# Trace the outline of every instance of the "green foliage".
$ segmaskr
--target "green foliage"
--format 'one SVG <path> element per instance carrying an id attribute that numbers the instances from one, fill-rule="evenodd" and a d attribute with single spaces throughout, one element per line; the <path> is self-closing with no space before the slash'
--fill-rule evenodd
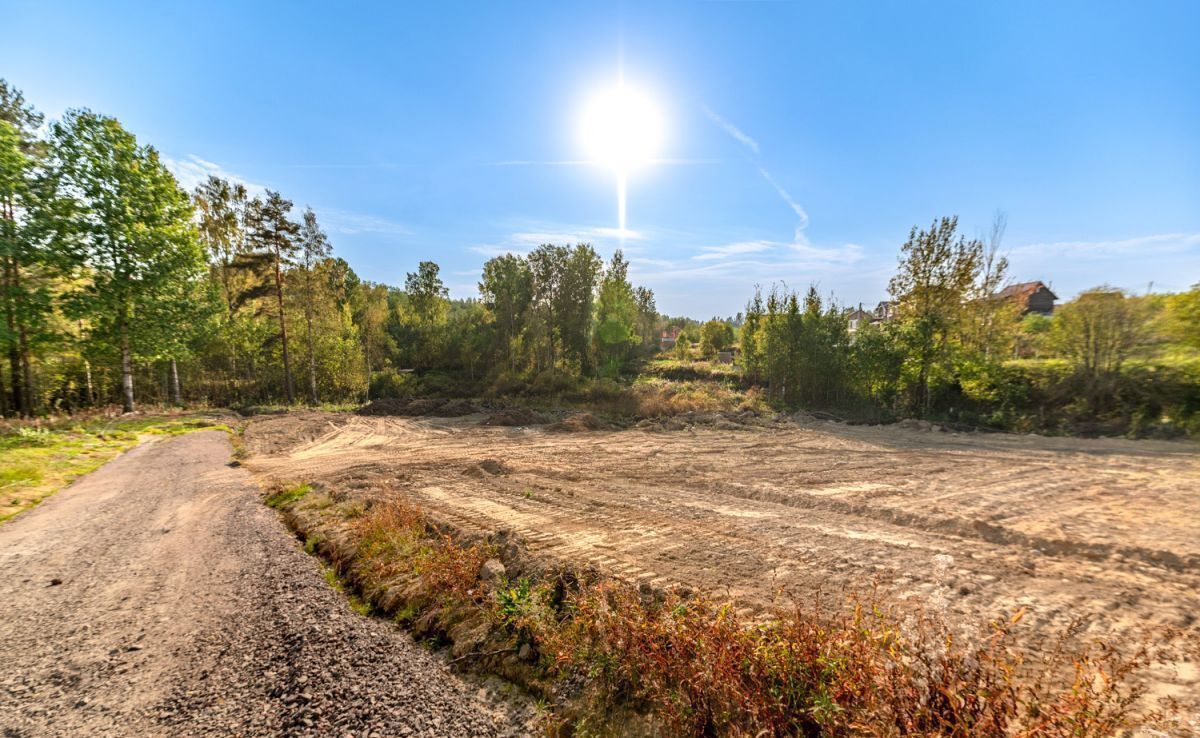
<path id="1" fill-rule="evenodd" d="M 734 330 L 727 322 L 717 319 L 713 319 L 702 325 L 700 335 L 700 354 L 708 359 L 716 356 L 718 352 L 726 350 L 734 344 Z"/>
<path id="2" fill-rule="evenodd" d="M 904 329 L 898 334 L 907 347 L 904 376 L 909 387 L 909 407 L 916 412 L 928 414 L 932 408 L 931 382 L 944 377 L 952 361 L 952 334 L 963 319 L 967 299 L 979 276 L 983 262 L 984 248 L 982 242 L 957 235 L 957 216 L 933 222 L 928 230 L 919 230 L 914 226 L 906 243 L 902 245 L 899 270 L 889 284 L 889 291 L 896 300 Z"/>
<path id="3" fill-rule="evenodd" d="M 600 282 L 594 332 L 595 348 L 602 375 L 617 376 L 624 362 L 630 358 L 632 351 L 640 342 L 637 332 L 639 317 L 639 307 L 634 291 L 627 278 L 628 264 L 619 248 L 614 255 Z"/>
<path id="4" fill-rule="evenodd" d="M 506 254 L 485 263 L 476 300 L 450 299 L 436 263 L 422 260 L 401 287 L 364 283 L 340 257 L 310 208 L 298 224 L 291 219 L 292 203 L 276 191 L 251 199 L 244 186 L 210 176 L 188 200 L 152 148 L 140 143 L 114 119 L 77 109 L 47 128 L 19 93 L 0 79 L 0 415 L 66 412 L 119 400 L 127 410 L 138 399 L 236 405 L 295 402 L 292 339 L 302 337 L 301 385 L 308 403 L 351 403 L 382 396 L 491 394 L 598 404 L 634 414 L 739 403 L 736 392 L 763 392 L 772 405 L 822 407 L 878 422 L 904 414 L 1027 430 L 1166 436 L 1198 429 L 1194 364 L 1200 349 L 1200 286 L 1179 295 L 1130 297 L 1108 287 L 1087 291 L 1051 317 L 1021 316 L 1022 304 L 997 297 L 1007 278 L 1007 263 L 998 250 L 1005 223 L 999 216 L 987 241 L 960 237 L 955 217 L 910 232 L 891 288 L 896 313 L 881 325 L 863 320 L 852 334 L 841 310 L 811 288 L 804 295 L 778 287 L 765 294 L 757 288 L 742 317 L 705 322 L 658 315 L 652 291 L 630 284 L 626 259 L 618 250 L 606 265 L 591 246 L 543 244 L 526 256 Z M 663 326 L 683 327 L 672 353 L 680 365 L 739 346 L 738 376 L 698 378 L 679 367 L 673 388 L 664 375 L 630 384 L 628 375 L 653 353 Z"/>
<path id="5" fill-rule="evenodd" d="M 308 495 L 312 490 L 311 485 L 304 483 L 294 484 L 295 485 L 282 486 L 276 489 L 264 498 L 264 503 L 269 507 L 276 509 L 284 509 Z"/>
<path id="6" fill-rule="evenodd" d="M 59 227 L 72 237 L 88 276 L 68 297 L 71 316 L 91 321 L 94 339 L 115 347 L 120 354 L 124 410 L 132 411 L 134 400 L 132 362 L 135 356 L 157 356 L 168 337 L 186 333 L 189 317 L 195 310 L 195 285 L 204 269 L 204 255 L 193 224 L 191 204 L 151 147 L 141 145 L 116 120 L 84 111 L 71 111 L 53 127 L 54 174 L 60 194 L 74 203 Z"/>
<path id="7" fill-rule="evenodd" d="M 201 430 L 230 430 L 227 426 L 200 416 L 176 415 L 113 419 L 83 416 L 49 425 L 19 425 L 0 431 L 0 523 L 34 506 L 75 479 L 98 468 L 121 452 L 137 444 L 142 436 L 149 434 L 178 434 Z"/>
<path id="8" fill-rule="evenodd" d="M 763 301 L 759 289 L 749 304 L 741 336 L 743 361 L 748 375 L 755 381 L 764 383 L 772 400 L 786 406 L 806 405 L 831 406 L 847 402 L 851 394 L 849 384 L 852 350 L 845 319 L 834 304 L 826 307 L 814 288 L 810 288 L 803 300 L 796 293 L 774 288 Z"/>

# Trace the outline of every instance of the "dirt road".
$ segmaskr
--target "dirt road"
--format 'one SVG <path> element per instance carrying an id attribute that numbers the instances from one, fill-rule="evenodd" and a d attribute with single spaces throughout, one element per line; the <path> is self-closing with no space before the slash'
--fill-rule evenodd
<path id="1" fill-rule="evenodd" d="M 24 515 L 0 527 L 0 731 L 5 738 L 55 736 L 209 735 L 266 736 L 498 735 L 523 733 L 519 716 L 506 714 L 476 688 L 453 676 L 439 660 L 389 624 L 353 613 L 343 596 L 325 583 L 318 562 L 304 553 L 260 500 L 245 471 L 228 467 L 230 446 L 223 432 L 200 432 L 138 447 Z"/>
<path id="2" fill-rule="evenodd" d="M 944 433 L 823 423 L 779 423 L 734 429 L 698 425 L 668 432 L 640 430 L 555 433 L 542 428 L 492 428 L 472 416 L 453 419 L 368 418 L 316 413 L 257 420 L 246 433 L 254 455 L 246 464 L 261 474 L 293 480 L 320 481 L 339 494 L 367 499 L 406 495 L 440 521 L 468 532 L 511 530 L 525 540 L 530 555 L 551 562 L 596 566 L 620 578 L 653 586 L 682 585 L 753 605 L 877 585 L 890 596 L 940 612 L 951 622 L 978 625 L 1025 607 L 1024 640 L 1036 647 L 1078 619 L 1087 623 L 1082 637 L 1127 645 L 1149 628 L 1171 628 L 1179 654 L 1155 665 L 1149 676 L 1152 692 L 1200 705 L 1200 670 L 1195 652 L 1200 641 L 1200 455 L 1193 444 Z"/>

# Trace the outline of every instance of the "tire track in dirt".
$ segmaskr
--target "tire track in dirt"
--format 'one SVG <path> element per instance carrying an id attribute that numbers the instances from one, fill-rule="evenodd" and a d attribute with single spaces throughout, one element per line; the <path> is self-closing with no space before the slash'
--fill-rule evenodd
<path id="1" fill-rule="evenodd" d="M 405 494 L 452 527 L 481 532 L 511 530 L 524 539 L 532 555 L 547 564 L 593 565 L 625 579 L 658 587 L 678 584 L 759 606 L 824 592 L 879 586 L 886 594 L 937 609 L 953 621 L 975 624 L 1025 606 L 1029 628 L 1046 637 L 1080 617 L 1091 620 L 1084 633 L 1128 642 L 1146 627 L 1177 628 L 1181 645 L 1200 636 L 1195 614 L 1200 612 L 1200 523 L 1192 490 L 1200 489 L 1200 472 L 1194 447 L 1176 444 L 944 434 L 823 424 L 815 427 L 735 431 L 694 428 L 673 432 L 629 431 L 549 434 L 536 429 L 480 428 L 474 419 L 403 421 L 384 426 L 351 416 L 331 416 L 342 429 L 287 455 L 252 458 L 250 465 L 261 474 L 322 481 L 368 499 Z M 1155 674 L 1160 691 L 1195 698 L 1199 686 L 1191 656 L 1160 666 Z M 477 471 L 481 461 L 499 462 L 499 475 Z"/>
<path id="2" fill-rule="evenodd" d="M 446 664 L 389 623 L 353 613 L 343 595 L 328 585 L 316 560 L 305 554 L 274 513 L 263 505 L 246 471 L 228 467 L 230 447 L 224 433 L 208 430 L 139 446 L 0 529 L 0 603 L 0 733 L 9 738 L 52 736 L 162 736 L 527 735 L 527 716 L 498 705 L 449 672 Z"/>

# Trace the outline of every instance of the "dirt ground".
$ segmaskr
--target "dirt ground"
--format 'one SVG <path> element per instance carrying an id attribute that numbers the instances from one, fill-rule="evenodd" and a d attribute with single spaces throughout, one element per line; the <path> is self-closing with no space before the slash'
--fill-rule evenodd
<path id="1" fill-rule="evenodd" d="M 1154 694 L 1174 696 L 1194 707 L 1200 700 L 1200 672 L 1195 651 L 1200 632 L 1200 452 L 1194 444 L 1050 438 L 846 425 L 821 421 L 685 424 L 681 429 L 556 432 L 546 427 L 490 427 L 481 414 L 443 419 L 306 413 L 253 420 L 246 433 L 251 471 L 279 479 L 320 482 L 368 498 L 406 494 L 441 521 L 467 532 L 513 531 L 544 561 L 595 566 L 625 580 L 661 587 L 684 586 L 754 606 L 877 586 L 889 595 L 941 613 L 952 623 L 975 623 L 1026 607 L 1026 644 L 1041 644 L 1079 617 L 1088 621 L 1082 637 L 1129 643 L 1148 629 L 1171 628 L 1175 633 L 1157 640 L 1179 646 L 1179 655 L 1155 665 L 1150 676 Z"/>
<path id="2" fill-rule="evenodd" d="M 229 467 L 231 448 L 225 432 L 205 431 L 143 444 L 0 528 L 0 735 L 10 738 L 65 736 L 365 736 L 527 735 L 530 717 L 451 673 L 444 661 L 388 622 L 355 614 L 344 596 L 327 584 L 316 559 L 304 553 L 243 470 Z"/>

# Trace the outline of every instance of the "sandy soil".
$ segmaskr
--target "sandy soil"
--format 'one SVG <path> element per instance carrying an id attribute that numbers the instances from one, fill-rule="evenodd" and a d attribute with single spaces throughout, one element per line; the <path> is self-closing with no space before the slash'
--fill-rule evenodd
<path id="1" fill-rule="evenodd" d="M 318 562 L 300 549 L 243 470 L 227 467 L 231 450 L 225 433 L 206 431 L 139 446 L 0 529 L 0 733 L 7 738 L 54 736 L 423 736 L 524 734 L 528 719 L 503 710 L 391 624 L 352 612 L 345 597 L 325 583 Z"/>
<path id="2" fill-rule="evenodd" d="M 738 599 L 749 607 L 848 588 L 859 590 L 876 584 L 890 595 L 941 612 L 952 622 L 974 623 L 1027 607 L 1025 642 L 1035 647 L 1079 617 L 1088 621 L 1084 636 L 1127 643 L 1148 629 L 1171 628 L 1180 654 L 1155 666 L 1149 678 L 1157 695 L 1173 695 L 1194 706 L 1200 699 L 1196 648 L 1200 632 L 1200 455 L 1194 444 L 945 433 L 816 422 L 731 430 L 696 426 L 669 432 L 642 430 L 553 433 L 541 428 L 484 427 L 479 416 L 413 419 L 307 413 L 254 420 L 247 432 L 253 472 L 280 479 L 320 481 L 361 497 L 410 496 L 438 519 L 468 532 L 515 530 L 535 556 L 551 561 L 594 565 L 620 578 L 662 587 L 680 585 Z"/>

